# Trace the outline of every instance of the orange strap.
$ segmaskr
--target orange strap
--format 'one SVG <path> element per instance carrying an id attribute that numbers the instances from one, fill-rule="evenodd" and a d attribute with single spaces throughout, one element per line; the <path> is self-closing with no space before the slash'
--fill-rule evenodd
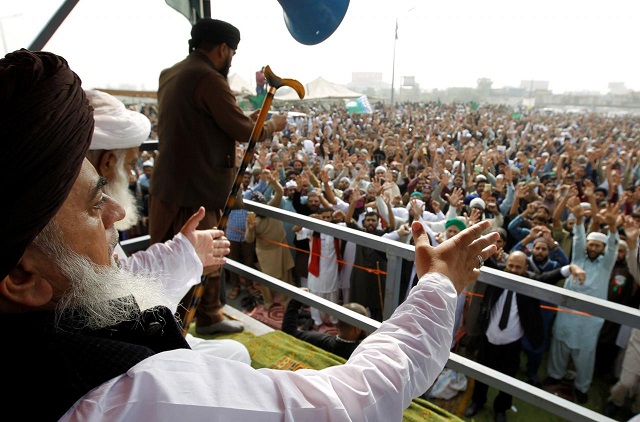
<path id="1" fill-rule="evenodd" d="M 318 254 L 319 258 L 332 260 L 336 262 L 341 266 L 348 265 L 355 268 L 374 274 L 378 275 L 386 275 L 386 272 L 375 268 L 364 267 L 339 259 L 329 258 Z M 278 246 L 307 254 L 311 251 L 307 250 L 294 247 L 286 243 L 283 243 L 257 236 L 261 240 L 271 244 L 278 245 Z M 227 230 L 232 230 L 238 233 L 245 234 L 243 230 L 232 228 L 227 228 Z"/>

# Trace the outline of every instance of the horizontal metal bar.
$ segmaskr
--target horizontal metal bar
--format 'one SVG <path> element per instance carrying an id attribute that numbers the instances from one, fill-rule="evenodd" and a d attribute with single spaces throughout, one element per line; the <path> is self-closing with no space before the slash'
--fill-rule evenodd
<path id="1" fill-rule="evenodd" d="M 526 383 L 456 354 L 452 353 L 446 365 L 449 368 L 462 373 L 476 380 L 496 388 L 531 404 L 571 421 L 593 421 L 602 422 L 614 420 L 584 407 Z"/>
<path id="2" fill-rule="evenodd" d="M 547 284 L 492 268 L 482 267 L 479 280 L 485 283 L 510 290 L 517 293 L 540 299 L 564 307 L 602 317 L 608 320 L 632 327 L 640 329 L 640 310 L 566 289 L 562 287 Z"/>
<path id="3" fill-rule="evenodd" d="M 120 245 L 128 256 L 135 252 L 143 249 L 147 249 L 150 245 L 150 238 L 149 234 L 144 236 L 136 237 L 137 238 L 128 239 L 120 241 Z"/>
<path id="4" fill-rule="evenodd" d="M 141 144 L 139 148 L 140 151 L 154 151 L 159 149 L 159 143 L 156 139 L 156 141 L 146 141 Z"/>
<path id="5" fill-rule="evenodd" d="M 271 217 L 296 225 L 300 225 L 304 227 L 371 248 L 380 251 L 393 254 L 405 259 L 413 261 L 415 253 L 413 246 L 401 243 L 362 231 L 353 229 L 288 211 L 252 201 L 248 200 L 244 200 L 245 208 L 262 216 Z"/>
<path id="6" fill-rule="evenodd" d="M 495 269 L 484 267 L 480 271 L 479 281 L 499 287 L 511 290 L 517 293 L 540 299 L 557 305 L 598 316 L 617 323 L 640 329 L 640 310 L 576 292 L 557 286 L 543 283 Z M 415 254 L 413 246 L 404 244 L 334 224 L 271 207 L 251 201 L 245 201 L 246 207 L 259 214 L 279 219 L 304 226 L 343 239 L 356 243 L 364 244 L 372 248 L 407 259 L 413 260 Z M 149 236 L 126 240 L 121 243 L 126 252 L 140 250 L 149 246 Z M 393 271 L 388 266 L 387 271 Z M 397 302 L 392 304 L 397 307 Z M 389 288 L 393 287 L 390 283 Z"/>

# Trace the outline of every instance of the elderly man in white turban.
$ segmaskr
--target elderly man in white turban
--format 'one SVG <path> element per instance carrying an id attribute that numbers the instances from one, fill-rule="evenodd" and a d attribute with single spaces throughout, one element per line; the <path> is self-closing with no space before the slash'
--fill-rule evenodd
<path id="1" fill-rule="evenodd" d="M 604 322 L 604 318 L 574 313 L 570 312 L 558 312 L 554 324 L 547 371 L 549 377 L 544 381 L 547 386 L 559 384 L 565 376 L 570 357 L 576 368 L 576 376 L 574 382 L 574 393 L 578 403 L 583 404 L 588 401 L 588 391 L 592 381 L 597 343 L 600 330 Z M 574 230 L 572 257 L 572 264 L 576 264 L 585 270 L 587 275 L 583 283 L 576 282 L 573 277 L 566 278 L 564 288 L 598 298 L 607 300 L 609 278 L 617 258 L 619 238 L 617 230 L 619 211 L 614 204 L 608 204 L 605 213 L 605 220 L 608 227 L 608 234 L 593 231 L 586 237 L 583 223 L 584 211 L 577 197 L 572 197 L 568 203 L 569 210 L 578 218 Z"/>
<path id="2" fill-rule="evenodd" d="M 86 90 L 86 95 L 94 109 L 95 128 L 87 157 L 95 167 L 99 175 L 105 178 L 108 183 L 104 188 L 105 193 L 118 201 L 126 211 L 126 218 L 114 224 L 118 230 L 127 230 L 138 221 L 138 212 L 134 195 L 129 189 L 129 175 L 138 158 L 140 145 L 148 139 L 151 127 L 149 119 L 142 114 L 127 109 L 121 101 L 109 94 L 95 90 Z M 118 243 L 115 249 L 120 265 L 131 273 L 152 273 L 163 274 L 157 279 L 162 283 L 164 292 L 172 301 L 172 312 L 176 312 L 179 301 L 192 286 L 200 282 L 203 265 L 212 265 L 214 260 L 223 262 L 222 256 L 228 253 L 228 242 L 223 236 L 223 232 L 216 230 L 196 230 L 197 224 L 205 215 L 202 207 L 172 240 L 162 243 L 155 244 L 146 250 L 137 252 L 128 257 Z M 245 346 L 234 340 L 206 340 L 187 334 L 186 339 L 191 348 L 216 356 L 236 360 L 250 364 L 250 356 Z"/>

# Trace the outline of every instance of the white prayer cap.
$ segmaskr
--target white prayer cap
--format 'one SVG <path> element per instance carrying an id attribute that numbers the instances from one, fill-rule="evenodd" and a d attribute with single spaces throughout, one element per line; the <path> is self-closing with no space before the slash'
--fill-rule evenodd
<path id="1" fill-rule="evenodd" d="M 144 167 L 154 167 L 154 162 L 151 160 L 147 160 L 142 163 L 143 168 Z"/>
<path id="2" fill-rule="evenodd" d="M 587 241 L 592 240 L 601 242 L 606 245 L 608 241 L 608 236 L 600 232 L 590 232 L 587 237 Z"/>
<path id="3" fill-rule="evenodd" d="M 581 201 L 580 206 L 583 210 L 590 210 L 591 208 L 591 204 L 588 202 L 582 202 Z"/>
<path id="4" fill-rule="evenodd" d="M 484 210 L 486 206 L 485 201 L 478 197 L 476 197 L 470 201 L 469 205 L 471 208 L 478 207 L 482 208 Z"/>
<path id="5" fill-rule="evenodd" d="M 93 90 L 84 91 L 94 110 L 94 115 L 95 125 L 90 150 L 105 150 L 126 149 L 140 146 L 149 136 L 151 128 L 151 124 L 148 118 L 144 114 L 127 109 L 123 103 L 113 96 L 104 92 Z"/>
<path id="6" fill-rule="evenodd" d="M 381 165 L 375 168 L 375 173 L 380 172 L 386 172 L 387 168 Z"/>
<path id="7" fill-rule="evenodd" d="M 286 183 L 285 187 L 288 188 L 297 188 L 297 184 L 296 181 L 292 180 L 290 180 Z"/>
<path id="8" fill-rule="evenodd" d="M 622 240 L 619 240 L 619 246 L 623 246 L 627 251 L 629 248 L 629 247 L 626 241 Z"/>

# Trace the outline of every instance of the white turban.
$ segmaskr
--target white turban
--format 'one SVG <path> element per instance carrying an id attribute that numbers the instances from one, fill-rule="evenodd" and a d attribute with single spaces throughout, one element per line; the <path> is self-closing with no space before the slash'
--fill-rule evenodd
<path id="1" fill-rule="evenodd" d="M 606 245 L 608 241 L 608 236 L 600 232 L 590 232 L 587 237 L 587 241 L 592 240 L 601 242 Z"/>
<path id="2" fill-rule="evenodd" d="M 107 150 L 126 149 L 140 146 L 149 136 L 151 128 L 151 124 L 148 118 L 141 113 L 127 109 L 123 103 L 111 95 L 97 90 L 86 90 L 86 95 L 94 109 L 94 115 L 95 125 L 90 150 Z"/>
<path id="3" fill-rule="evenodd" d="M 289 180 L 288 182 L 287 180 L 285 187 L 288 188 L 297 188 L 297 183 L 295 181 L 291 180 Z"/>

